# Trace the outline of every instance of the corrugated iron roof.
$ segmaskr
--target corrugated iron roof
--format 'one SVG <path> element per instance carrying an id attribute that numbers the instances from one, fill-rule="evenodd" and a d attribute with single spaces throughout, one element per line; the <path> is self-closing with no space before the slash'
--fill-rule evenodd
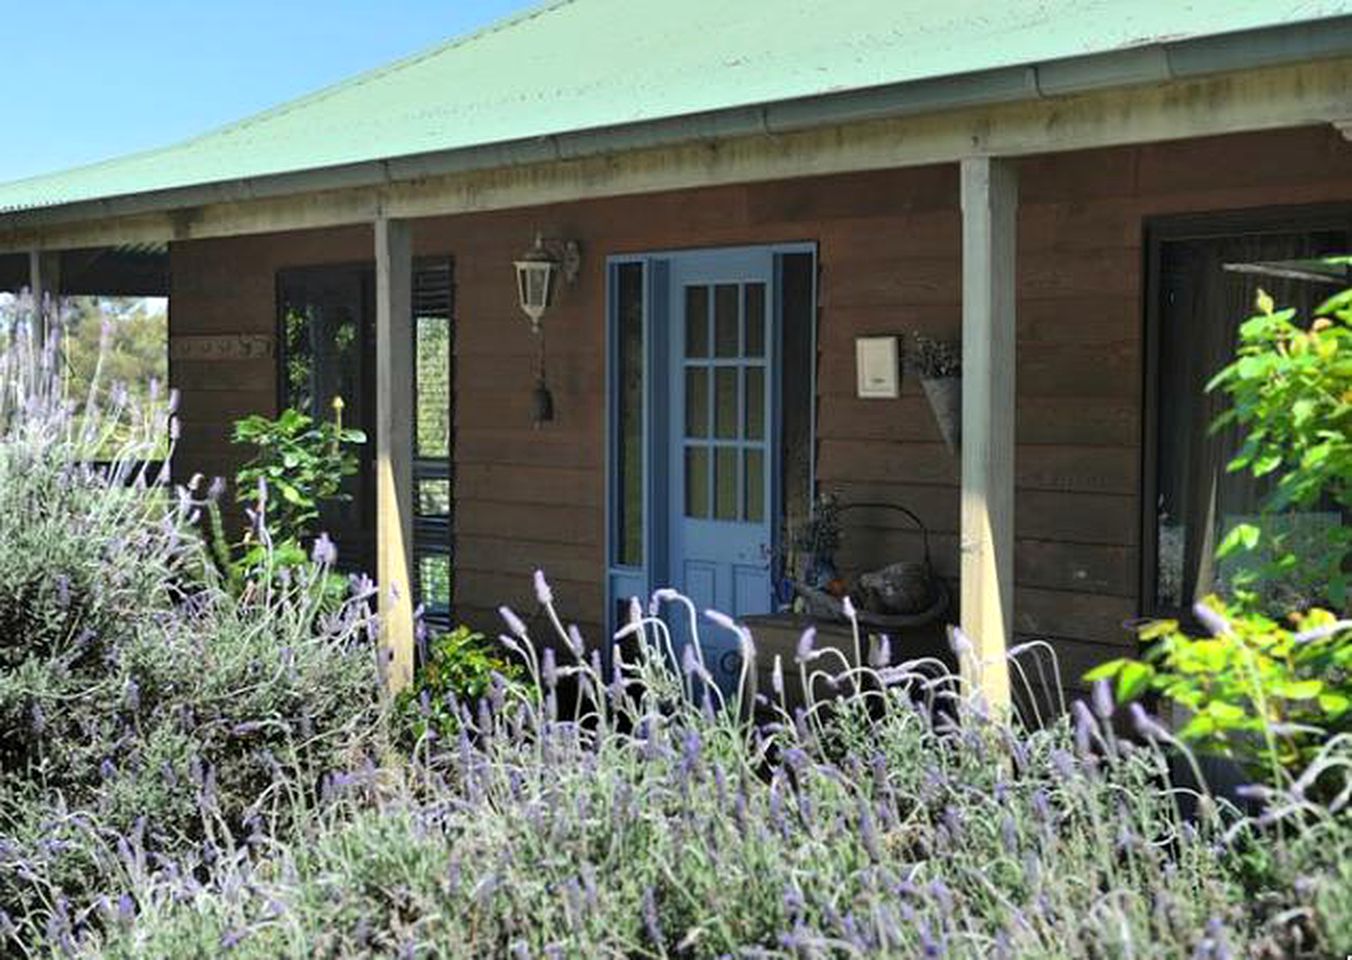
<path id="1" fill-rule="evenodd" d="M 1350 0 L 815 0 L 556 0 L 500 24 L 207 134 L 169 147 L 0 186 L 0 213 L 504 143 L 1043 62 L 1219 34 L 1295 24 L 1352 13 Z"/>

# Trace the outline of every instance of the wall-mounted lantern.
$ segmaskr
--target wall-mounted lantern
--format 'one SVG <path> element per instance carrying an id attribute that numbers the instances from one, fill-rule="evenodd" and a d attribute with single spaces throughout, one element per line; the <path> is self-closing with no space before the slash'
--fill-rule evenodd
<path id="1" fill-rule="evenodd" d="M 569 284 L 575 282 L 580 266 L 580 247 L 576 241 L 547 241 L 537 233 L 533 247 L 514 262 L 520 305 L 531 324 L 532 332 L 538 334 L 543 316 L 552 304 L 556 284 L 559 277 Z"/>
<path id="2" fill-rule="evenodd" d="M 539 358 L 536 384 L 532 397 L 532 420 L 536 427 L 554 419 L 554 401 L 546 383 L 545 344 L 541 323 L 544 315 L 552 304 L 559 277 L 568 284 L 575 282 L 579 272 L 581 257 L 579 244 L 575 241 L 545 240 L 542 235 L 537 234 L 532 248 L 514 262 L 520 306 L 530 322 L 532 331 L 539 339 Z"/>

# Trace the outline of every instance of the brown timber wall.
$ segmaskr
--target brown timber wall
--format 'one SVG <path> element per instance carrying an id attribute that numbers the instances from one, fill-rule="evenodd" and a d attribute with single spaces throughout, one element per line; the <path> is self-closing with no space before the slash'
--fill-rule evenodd
<path id="1" fill-rule="evenodd" d="M 462 619 L 494 631 L 499 602 L 533 611 L 529 573 L 545 568 L 566 611 L 595 637 L 601 617 L 604 562 L 604 267 L 608 254 L 815 239 L 821 254 L 817 471 L 820 484 L 851 499 L 880 499 L 909 505 L 931 523 L 941 573 L 957 576 L 958 462 L 941 443 L 917 383 L 907 376 L 899 401 L 855 399 L 853 337 L 918 330 L 956 341 L 960 328 L 960 221 L 956 167 L 944 166 L 616 199 L 422 221 L 415 224 L 416 251 L 452 255 L 457 268 L 456 597 Z M 1016 524 L 1016 628 L 1027 635 L 1058 637 L 1073 670 L 1131 640 L 1121 624 L 1138 613 L 1142 393 L 1143 223 L 1150 216 L 1352 200 L 1352 148 L 1331 129 L 1315 128 L 1032 158 L 1021 163 Z M 370 259 L 369 229 L 174 244 L 171 337 L 275 332 L 274 273 L 283 266 Z M 183 392 L 184 437 L 179 472 L 229 473 L 237 459 L 225 442 L 229 421 L 251 410 L 271 411 L 276 400 L 275 358 L 173 362 L 170 375 Z M 545 323 L 556 422 L 533 430 L 529 406 L 536 346 L 515 303 L 511 261 L 537 232 L 580 240 L 585 258 L 578 285 L 563 290 Z M 856 516 L 843 561 L 854 567 L 918 555 L 918 540 L 887 516 Z"/>

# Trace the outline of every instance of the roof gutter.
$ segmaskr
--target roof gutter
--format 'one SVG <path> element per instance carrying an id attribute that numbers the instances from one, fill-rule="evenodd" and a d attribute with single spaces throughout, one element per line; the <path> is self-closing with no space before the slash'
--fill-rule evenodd
<path id="1" fill-rule="evenodd" d="M 1352 56 L 1352 15 L 1201 38 L 1159 41 L 1104 53 L 699 114 L 495 144 L 205 184 L 0 214 L 0 228 L 18 230 L 52 224 L 141 215 L 322 191 L 372 187 L 435 176 L 535 164 L 695 142 L 784 133 L 812 128 L 1075 95 L 1121 87 L 1192 79 L 1227 72 Z"/>

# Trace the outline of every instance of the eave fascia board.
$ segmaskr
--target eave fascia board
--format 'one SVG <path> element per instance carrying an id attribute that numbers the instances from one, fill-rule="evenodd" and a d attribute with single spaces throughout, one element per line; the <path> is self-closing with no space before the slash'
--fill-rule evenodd
<path id="1" fill-rule="evenodd" d="M 1090 93 L 1206 77 L 1251 68 L 1290 65 L 1352 56 L 1352 15 L 1312 23 L 1136 47 L 1107 53 L 811 98 L 499 144 L 249 178 L 9 212 L 0 215 L 0 238 L 72 223 L 166 215 L 190 222 L 196 209 L 222 205 L 395 186 L 429 179 L 675 147 L 766 137 L 877 120 L 895 120 L 976 108 L 1066 98 Z M 371 219 L 380 212 L 355 202 L 344 223 Z M 1044 151 L 1077 148 L 1048 141 Z"/>

